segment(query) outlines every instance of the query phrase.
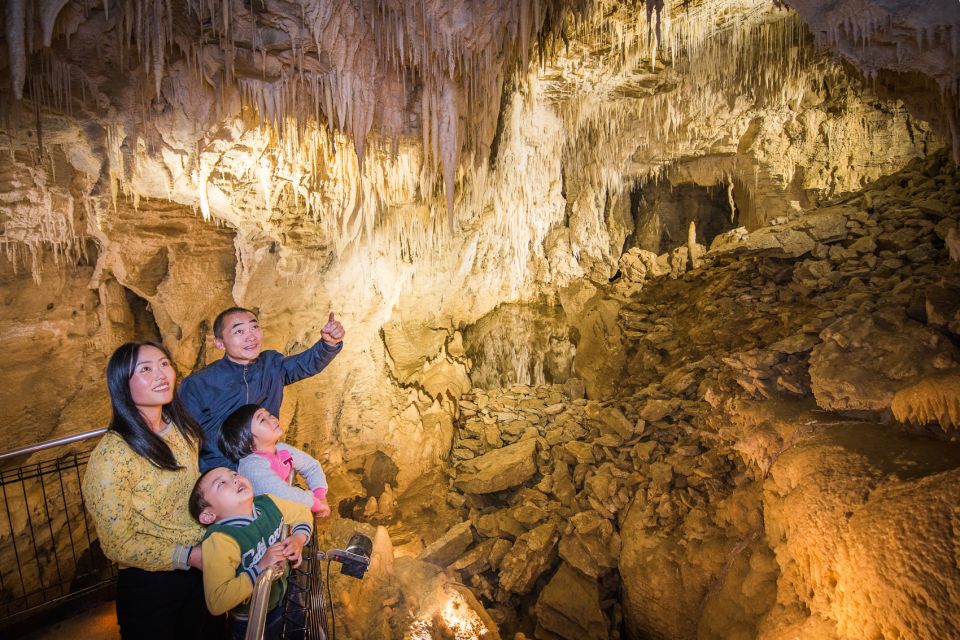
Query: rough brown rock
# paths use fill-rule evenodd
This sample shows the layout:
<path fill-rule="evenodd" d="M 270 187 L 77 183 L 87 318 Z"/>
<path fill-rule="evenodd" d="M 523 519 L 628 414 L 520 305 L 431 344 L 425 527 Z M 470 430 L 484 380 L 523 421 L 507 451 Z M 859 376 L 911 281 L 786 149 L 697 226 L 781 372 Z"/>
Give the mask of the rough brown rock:
<path fill-rule="evenodd" d="M 520 594 L 528 594 L 540 576 L 550 568 L 556 558 L 556 546 L 559 535 L 556 525 L 549 523 L 540 526 L 519 537 L 513 547 L 503 558 L 499 576 L 501 586 L 508 591 Z"/>
<path fill-rule="evenodd" d="M 560 567 L 540 594 L 534 609 L 538 627 L 535 637 L 548 639 L 561 638 L 565 640 L 603 640 L 609 637 L 607 622 L 600 608 L 600 596 L 595 580 L 585 577 L 565 563 L 561 563 Z"/>
<path fill-rule="evenodd" d="M 481 494 L 501 491 L 521 484 L 531 478 L 537 471 L 535 460 L 537 441 L 532 439 L 518 442 L 500 449 L 496 449 L 477 458 L 461 463 L 454 484 L 457 488 L 467 493 Z"/>
<path fill-rule="evenodd" d="M 960 593 L 960 574 L 950 532 L 957 523 L 955 497 L 960 489 L 960 448 L 953 444 L 920 441 L 891 433 L 882 426 L 865 424 L 826 427 L 781 456 L 764 487 L 764 509 L 767 534 L 783 574 L 779 584 L 779 600 L 795 599 L 813 614 L 834 622 L 839 637 L 949 637 L 960 632 L 960 601 L 953 594 Z"/>
<path fill-rule="evenodd" d="M 943 336 L 909 319 L 901 312 L 891 309 L 869 315 L 855 314 L 838 319 L 821 332 L 822 343 L 813 348 L 810 358 L 810 376 L 814 395 L 822 408 L 834 410 L 881 410 L 888 409 L 897 390 L 933 372 L 960 366 L 960 351 Z"/>
<path fill-rule="evenodd" d="M 460 556 L 473 542 L 473 525 L 468 521 L 454 526 L 422 551 L 419 557 L 422 561 L 430 562 L 439 566 L 444 567 Z"/>

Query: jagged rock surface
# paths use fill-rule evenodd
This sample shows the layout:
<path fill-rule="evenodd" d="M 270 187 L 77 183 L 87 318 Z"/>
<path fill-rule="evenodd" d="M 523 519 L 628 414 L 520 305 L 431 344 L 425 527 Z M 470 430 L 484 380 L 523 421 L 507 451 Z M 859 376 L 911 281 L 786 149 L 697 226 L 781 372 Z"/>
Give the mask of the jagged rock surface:
<path fill-rule="evenodd" d="M 495 493 L 463 493 L 460 466 L 451 467 L 448 500 L 477 531 L 477 541 L 447 567 L 468 584 L 503 632 L 520 632 L 538 638 L 619 637 L 621 621 L 629 635 L 659 638 L 787 638 L 794 634 L 824 638 L 892 636 L 923 638 L 960 621 L 953 594 L 960 585 L 951 557 L 952 498 L 960 454 L 953 432 L 924 432 L 826 413 L 811 383 L 817 347 L 834 338 L 839 321 L 860 315 L 884 326 L 890 313 L 900 313 L 928 333 L 923 344 L 952 339 L 946 324 L 917 314 L 930 287 L 955 287 L 958 272 L 944 240 L 948 226 L 957 224 L 958 189 L 953 168 L 935 157 L 820 213 L 776 222 L 776 234 L 791 229 L 811 239 L 812 247 L 799 255 L 787 255 L 780 246 L 718 248 L 703 255 L 703 266 L 679 275 L 645 276 L 643 289 L 625 295 L 617 305 L 626 363 L 615 390 L 602 400 L 570 397 L 566 385 L 516 385 L 503 390 L 475 388 L 460 401 L 452 460 L 471 462 L 524 443 L 535 455 L 536 471 L 524 481 Z M 846 382 L 861 395 L 873 386 L 868 354 L 883 345 L 868 339 L 846 342 Z M 805 275 L 810 260 L 825 261 L 836 276 L 814 281 Z M 901 194 L 914 187 L 931 205 L 907 207 Z M 911 237 L 909 245 L 895 246 L 871 237 Z M 590 295 L 617 295 L 626 285 L 615 283 Z M 534 595 L 533 628 L 524 610 Z M 893 352 L 901 355 L 915 348 L 905 340 Z M 960 366 L 944 357 L 951 373 Z M 912 266 L 881 264 L 896 259 Z M 889 410 L 892 393 L 881 404 Z"/>
<path fill-rule="evenodd" d="M 9 78 L 0 115 L 10 158 L 0 170 L 4 308 L 4 400 L 13 410 L 4 432 L 7 446 L 99 426 L 109 418 L 101 373 L 110 350 L 129 338 L 159 337 L 171 348 L 183 374 L 216 358 L 208 326 L 217 310 L 235 303 L 259 309 L 269 348 L 295 352 L 313 343 L 331 308 L 348 327 L 347 349 L 322 376 L 289 388 L 281 415 L 290 441 L 322 458 L 342 515 L 387 527 L 402 558 L 395 562 L 378 529 L 378 579 L 354 588 L 344 604 L 354 633 L 403 638 L 411 614 L 431 616 L 444 588 L 435 564 L 411 560 L 443 532 L 456 529 L 433 559 L 459 578 L 500 628 L 544 638 L 575 633 L 617 638 L 621 627 L 663 637 L 779 637 L 913 631 L 915 602 L 954 588 L 949 570 L 936 583 L 925 566 L 909 577 L 909 597 L 858 582 L 810 596 L 808 587 L 834 578 L 818 565 L 782 570 L 818 543 L 788 521 L 775 541 L 763 529 L 768 509 L 790 520 L 787 489 L 769 490 L 784 451 L 839 420 L 822 409 L 885 411 L 903 394 L 909 419 L 954 419 L 934 376 L 956 370 L 958 211 L 957 175 L 934 132 L 955 112 L 955 92 L 935 93 L 927 79 L 865 82 L 817 51 L 798 17 L 764 0 L 712 0 L 648 4 L 599 2 L 571 18 L 565 2 L 511 4 L 506 14 L 492 11 L 496 3 L 323 3 L 236 5 L 238 21 L 195 42 L 197 15 L 178 2 L 189 31 L 173 40 L 136 31 L 116 5 L 77 1 L 32 25 L 7 24 Z M 868 532 L 902 524 L 891 514 L 909 498 L 923 505 L 915 523 L 933 536 L 944 530 L 940 484 L 923 477 L 883 485 L 884 497 L 847 531 L 875 554 L 898 561 L 920 550 Z M 501 303 L 543 301 L 562 322 L 546 329 L 493 312 Z M 955 26 L 921 35 L 916 49 L 941 58 L 956 39 Z M 512 447 L 525 453 L 501 476 L 475 467 Z M 361 468 L 379 454 L 394 471 L 364 484 Z M 581 607 L 564 608 L 563 583 L 587 593 Z M 932 3 L 897 3 L 923 23 Z M 870 563 L 831 537 L 846 563 Z M 878 480 L 843 476 L 855 493 Z M 163 3 L 150 3 L 152 24 L 164 25 Z M 956 612 L 943 604 L 934 621 L 948 626 Z M 833 506 L 823 512 L 824 527 L 841 519 Z M 887 96 L 903 97 L 928 126 Z M 873 564 L 878 583 L 896 571 Z M 916 156 L 928 159 L 889 179 Z M 877 354 L 898 366 L 876 370 Z"/>

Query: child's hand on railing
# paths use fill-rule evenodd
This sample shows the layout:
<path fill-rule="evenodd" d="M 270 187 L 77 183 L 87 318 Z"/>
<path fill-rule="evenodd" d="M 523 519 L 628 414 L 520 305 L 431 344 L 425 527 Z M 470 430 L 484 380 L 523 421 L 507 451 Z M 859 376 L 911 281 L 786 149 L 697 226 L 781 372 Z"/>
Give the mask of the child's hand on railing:
<path fill-rule="evenodd" d="M 300 532 L 287 538 L 279 544 L 283 545 L 283 555 L 293 568 L 299 567 L 302 561 L 302 550 L 308 539 L 305 533 Z"/>
<path fill-rule="evenodd" d="M 326 496 L 327 492 L 327 487 L 318 487 L 313 490 L 314 498 L 313 504 L 311 510 L 316 518 L 325 518 L 329 516 L 331 512 Z"/>
<path fill-rule="evenodd" d="M 266 552 L 257 565 L 261 572 L 274 565 L 280 570 L 285 559 L 286 543 L 289 539 L 276 543 L 267 548 Z"/>

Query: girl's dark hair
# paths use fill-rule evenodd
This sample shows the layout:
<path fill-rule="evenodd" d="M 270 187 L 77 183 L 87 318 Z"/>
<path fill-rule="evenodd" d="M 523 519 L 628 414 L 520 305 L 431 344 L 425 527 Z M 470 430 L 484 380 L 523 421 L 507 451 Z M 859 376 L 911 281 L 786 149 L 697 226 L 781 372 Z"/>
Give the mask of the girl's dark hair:
<path fill-rule="evenodd" d="M 251 426 L 254 415 L 261 407 L 256 404 L 248 404 L 242 406 L 229 415 L 223 422 L 218 439 L 218 445 L 223 454 L 235 464 L 241 459 L 253 453 L 253 436 Z"/>
<path fill-rule="evenodd" d="M 176 470 L 183 468 L 177 461 L 173 453 L 161 437 L 152 431 L 134 402 L 130 390 L 130 380 L 134 374 L 140 349 L 145 346 L 152 346 L 158 349 L 173 363 L 169 352 L 163 345 L 150 341 L 134 341 L 123 344 L 115 350 L 108 362 L 106 372 L 107 384 L 112 406 L 110 429 L 117 432 L 134 452 L 144 457 L 161 469 Z M 162 414 L 165 420 L 170 421 L 186 439 L 201 448 L 203 440 L 203 430 L 182 406 L 176 387 L 172 402 L 162 407 Z"/>

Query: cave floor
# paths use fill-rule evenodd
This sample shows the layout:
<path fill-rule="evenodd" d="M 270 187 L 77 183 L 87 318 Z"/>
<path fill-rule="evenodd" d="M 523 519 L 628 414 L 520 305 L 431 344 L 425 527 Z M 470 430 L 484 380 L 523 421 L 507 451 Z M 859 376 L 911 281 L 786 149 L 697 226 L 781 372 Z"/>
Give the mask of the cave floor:
<path fill-rule="evenodd" d="M 115 603 L 113 600 L 97 604 L 66 619 L 51 625 L 46 625 L 24 636 L 24 640 L 51 640 L 63 638 L 82 638 L 86 640 L 116 640 L 120 638 L 119 628 L 116 621 L 116 614 Z"/>

